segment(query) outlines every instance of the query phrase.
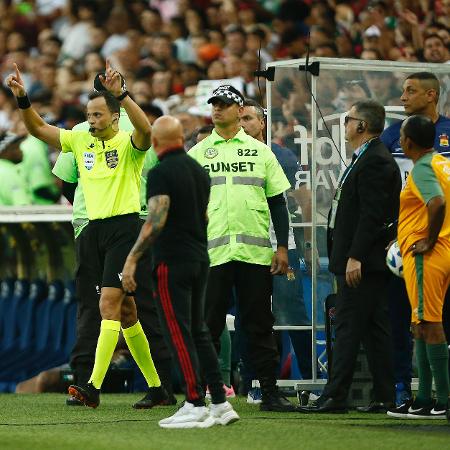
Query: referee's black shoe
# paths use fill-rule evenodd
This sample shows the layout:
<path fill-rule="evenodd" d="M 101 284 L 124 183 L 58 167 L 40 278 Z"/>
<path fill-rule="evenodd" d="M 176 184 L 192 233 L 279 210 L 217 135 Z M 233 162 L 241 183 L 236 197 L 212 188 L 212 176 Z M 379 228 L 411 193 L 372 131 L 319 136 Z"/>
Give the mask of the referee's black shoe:
<path fill-rule="evenodd" d="M 92 383 L 89 383 L 81 385 L 70 385 L 68 389 L 68 394 L 76 398 L 80 401 L 86 406 L 94 408 L 98 407 L 100 403 L 100 389 L 95 388 Z"/>
<path fill-rule="evenodd" d="M 66 400 L 66 405 L 69 406 L 84 406 L 84 404 L 77 398 L 73 396 L 69 396 Z"/>
<path fill-rule="evenodd" d="M 276 386 L 267 392 L 262 391 L 262 401 L 260 404 L 260 410 L 263 411 L 286 412 L 294 412 L 296 409 L 294 405 L 284 396 L 279 392 L 277 386 Z"/>
<path fill-rule="evenodd" d="M 169 395 L 162 385 L 158 387 L 151 387 L 143 398 L 134 404 L 133 403 L 133 408 L 138 409 L 150 409 L 156 406 L 166 406 L 175 405 L 177 402 L 176 398 L 172 395 Z"/>

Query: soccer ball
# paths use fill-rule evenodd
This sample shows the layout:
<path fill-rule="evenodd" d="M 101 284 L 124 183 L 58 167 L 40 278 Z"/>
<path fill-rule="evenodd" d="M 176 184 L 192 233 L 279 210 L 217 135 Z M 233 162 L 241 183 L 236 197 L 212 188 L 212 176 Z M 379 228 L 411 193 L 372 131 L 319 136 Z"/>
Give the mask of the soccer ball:
<path fill-rule="evenodd" d="M 395 275 L 399 277 L 403 278 L 403 264 L 402 257 L 398 243 L 396 240 L 389 248 L 386 257 L 386 263 L 390 271 Z"/>

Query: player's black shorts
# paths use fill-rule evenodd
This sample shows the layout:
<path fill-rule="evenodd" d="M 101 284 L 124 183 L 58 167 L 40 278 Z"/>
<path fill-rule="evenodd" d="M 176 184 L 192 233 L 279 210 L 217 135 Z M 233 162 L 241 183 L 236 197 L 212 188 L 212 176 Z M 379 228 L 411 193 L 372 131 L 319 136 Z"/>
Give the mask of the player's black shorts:
<path fill-rule="evenodd" d="M 122 288 L 121 279 L 122 270 L 126 259 L 139 234 L 141 226 L 141 221 L 137 213 L 90 221 L 77 239 L 78 265 L 78 275 L 80 275 L 85 279 L 90 281 L 89 286 L 108 287 Z"/>

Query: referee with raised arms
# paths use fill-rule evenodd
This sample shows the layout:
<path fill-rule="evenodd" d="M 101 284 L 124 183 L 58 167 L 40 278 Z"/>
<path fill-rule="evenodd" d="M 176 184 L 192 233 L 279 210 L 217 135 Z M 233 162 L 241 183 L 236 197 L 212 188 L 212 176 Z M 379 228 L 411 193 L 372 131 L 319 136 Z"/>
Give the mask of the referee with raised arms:
<path fill-rule="evenodd" d="M 53 174 L 63 181 L 63 193 L 73 206 L 73 220 L 77 265 L 75 278 L 77 297 L 77 338 L 70 357 L 70 365 L 75 375 L 75 384 L 88 382 L 94 364 L 96 347 L 101 321 L 99 306 L 100 292 L 98 288 L 101 284 L 103 274 L 90 260 L 92 241 L 84 232 L 89 220 L 81 185 L 78 181 L 79 172 L 76 160 L 72 152 L 65 153 L 60 152 L 53 168 Z M 171 380 L 172 362 L 169 349 L 163 335 L 155 303 L 152 299 L 152 291 L 151 280 L 148 275 L 151 270 L 152 258 L 149 252 L 141 259 L 137 275 L 138 282 L 134 297 L 139 314 L 139 318 L 152 350 L 152 356 L 162 384 L 169 395 L 169 399 L 151 398 L 152 390 L 148 391 L 143 399 L 133 404 L 134 409 L 151 408 L 158 405 L 176 404 Z M 146 153 L 141 180 L 140 198 L 141 202 L 141 221 L 145 221 L 147 214 L 146 187 L 148 171 L 159 162 L 152 146 Z M 118 125 L 120 130 L 132 132 L 134 128 L 124 108 L 121 107 Z M 94 81 L 93 86 L 95 91 L 106 91 L 98 73 Z M 75 126 L 73 131 L 88 130 L 92 127 L 87 120 Z M 78 399 L 71 396 L 66 399 L 66 404 L 70 406 L 83 405 Z M 122 87 L 126 82 L 122 77 Z"/>
<path fill-rule="evenodd" d="M 151 127 L 145 114 L 122 88 L 121 77 L 107 61 L 105 75 L 100 79 L 108 92 L 95 92 L 90 94 L 87 106 L 87 119 L 91 127 L 89 131 L 69 131 L 47 124 L 31 106 L 18 67 L 14 63 L 15 73 L 8 76 L 6 82 L 16 97 L 22 118 L 30 134 L 64 152 L 73 152 L 80 172 L 80 181 L 84 192 L 89 221 L 85 231 L 87 240 L 92 240 L 91 262 L 103 274 L 99 307 L 102 319 L 92 374 L 87 384 L 69 386 L 69 393 L 88 406 L 95 408 L 100 404 L 100 389 L 117 343 L 121 326 L 130 352 L 141 370 L 155 397 L 167 395 L 163 389 L 151 357 L 148 341 L 137 318 L 136 306 L 133 297 L 125 295 L 121 285 L 122 269 L 126 257 L 139 233 L 140 227 L 139 217 L 140 205 L 139 197 L 140 179 L 146 150 L 150 147 Z M 133 133 L 118 130 L 121 103 L 125 109 L 134 127 Z"/>

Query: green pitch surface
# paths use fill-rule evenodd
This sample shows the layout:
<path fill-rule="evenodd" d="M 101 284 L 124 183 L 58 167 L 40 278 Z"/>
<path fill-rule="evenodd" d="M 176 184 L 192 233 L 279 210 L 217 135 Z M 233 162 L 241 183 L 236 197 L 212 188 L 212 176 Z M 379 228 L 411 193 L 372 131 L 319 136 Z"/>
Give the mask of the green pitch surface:
<path fill-rule="evenodd" d="M 254 450 L 367 449 L 373 450 L 384 449 L 450 449 L 450 426 L 446 421 L 404 420 L 388 419 L 385 415 L 352 413 L 340 415 L 308 415 L 297 413 L 287 414 L 260 412 L 257 405 L 247 405 L 244 399 L 233 399 L 232 403 L 241 417 L 240 421 L 226 427 L 216 426 L 208 429 L 174 430 L 162 429 L 158 427 L 157 421 L 172 414 L 177 407 L 161 407 L 151 410 L 133 410 L 131 404 L 141 396 L 126 394 L 103 394 L 101 406 L 95 410 L 84 407 L 65 407 L 65 396 L 60 394 L 20 395 L 4 394 L 0 396 L 0 449 L 61 450 L 69 449 L 86 450 L 126 450 L 141 449 L 170 450 Z"/>

